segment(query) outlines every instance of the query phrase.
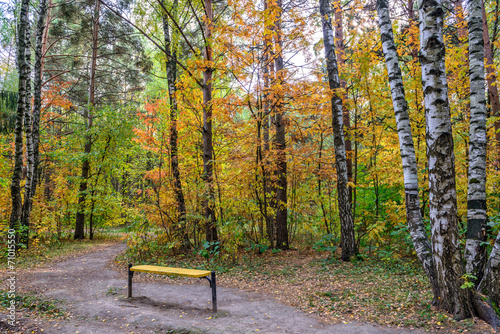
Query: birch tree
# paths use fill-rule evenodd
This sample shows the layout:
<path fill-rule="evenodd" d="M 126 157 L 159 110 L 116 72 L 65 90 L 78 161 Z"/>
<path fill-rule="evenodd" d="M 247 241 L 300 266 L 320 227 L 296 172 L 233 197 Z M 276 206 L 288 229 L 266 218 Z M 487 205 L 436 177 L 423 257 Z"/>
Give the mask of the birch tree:
<path fill-rule="evenodd" d="M 218 240 L 215 212 L 214 208 L 215 204 L 215 195 L 213 170 L 214 160 L 213 156 L 212 105 L 212 98 L 213 60 L 212 48 L 213 16 L 213 11 L 212 0 L 205 0 L 204 4 L 205 12 L 205 18 L 204 37 L 206 44 L 204 48 L 205 54 L 205 68 L 203 74 L 203 124 L 202 129 L 203 153 L 203 180 L 205 181 L 204 208 L 206 239 L 209 242 L 214 242 Z"/>
<path fill-rule="evenodd" d="M 347 167 L 345 145 L 343 126 L 343 109 L 342 100 L 337 91 L 340 87 L 340 81 L 335 52 L 335 44 L 332 26 L 330 0 L 319 0 L 323 34 L 323 38 L 327 67 L 329 88 L 334 92 L 331 100 L 332 116 L 332 125 L 333 129 L 337 178 L 338 203 L 341 232 L 342 261 L 348 261 L 357 253 L 354 230 L 354 225 L 348 183 Z"/>
<path fill-rule="evenodd" d="M 408 108 L 398 56 L 394 40 L 393 32 L 389 12 L 388 0 L 377 0 L 377 7 L 382 45 L 388 73 L 388 77 L 391 90 L 393 105 L 398 133 L 400 152 L 403 167 L 407 224 L 413 243 L 416 253 L 430 281 L 435 295 L 438 295 L 439 290 L 437 285 L 432 252 L 431 243 L 427 236 L 420 209 L 418 177 L 418 171 Z"/>
<path fill-rule="evenodd" d="M 429 186 L 429 214 L 431 225 L 431 234 L 434 266 L 436 271 L 436 278 L 439 288 L 437 302 L 439 308 L 446 310 L 459 320 L 468 316 L 469 312 L 466 306 L 466 291 L 460 288 L 460 280 L 464 273 L 459 245 L 457 206 L 455 179 L 455 161 L 446 73 L 444 58 L 445 54 L 445 46 L 443 40 L 443 21 L 444 11 L 442 5 L 442 0 L 421 0 L 419 4 L 420 28 L 420 58 L 425 109 Z"/>
<path fill-rule="evenodd" d="M 497 151 L 497 162 L 500 162 L 500 99 L 497 84 L 497 77 L 493 57 L 492 43 L 489 34 L 486 10 L 482 1 L 482 19 L 483 29 L 484 51 L 486 62 L 486 67 L 489 100 L 491 105 L 491 113 L 493 117 L 498 117 L 494 124 L 495 128 L 495 135 Z"/>
<path fill-rule="evenodd" d="M 29 110 L 25 111 L 25 123 L 26 143 L 28 156 L 27 161 L 27 177 L 25 185 L 24 203 L 23 206 L 21 220 L 22 225 L 29 228 L 30 224 L 30 215 L 34 196 L 36 192 L 39 160 L 39 142 L 40 138 L 39 129 L 41 109 L 42 72 L 42 62 L 43 54 L 42 49 L 43 41 L 43 37 L 46 25 L 45 20 L 47 9 L 46 0 L 41 0 L 39 4 L 38 17 L 36 32 L 35 67 L 34 68 L 34 101 L 32 114 Z"/>
<path fill-rule="evenodd" d="M 485 71 L 484 64 L 484 47 L 481 4 L 482 0 L 468 0 L 468 11 L 469 15 L 468 24 L 469 39 L 470 113 L 469 159 L 468 182 L 467 223 L 467 238 L 464 256 L 466 261 L 465 273 L 474 275 L 480 282 L 486 261 L 486 248 L 484 244 L 486 240 L 487 217 L 486 206 L 486 148 L 487 144 L 486 127 Z"/>
<path fill-rule="evenodd" d="M 27 82 L 30 72 L 29 66 L 26 57 L 28 45 L 27 44 L 27 33 L 29 25 L 28 21 L 29 1 L 23 0 L 21 3 L 18 25 L 17 44 L 17 64 L 19 81 L 18 86 L 18 99 L 16 116 L 15 135 L 15 156 L 13 172 L 10 189 L 11 187 L 12 209 L 10 219 L 10 228 L 17 229 L 21 220 L 22 206 L 21 185 L 23 162 L 23 127 L 28 89 Z"/>

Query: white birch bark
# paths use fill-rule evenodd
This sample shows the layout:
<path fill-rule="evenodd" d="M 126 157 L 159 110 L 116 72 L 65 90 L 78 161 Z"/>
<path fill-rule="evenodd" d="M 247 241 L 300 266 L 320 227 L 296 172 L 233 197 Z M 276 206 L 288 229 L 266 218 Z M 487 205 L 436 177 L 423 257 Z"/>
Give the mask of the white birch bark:
<path fill-rule="evenodd" d="M 329 86 L 333 92 L 333 96 L 331 100 L 332 108 L 332 123 L 334 138 L 335 156 L 337 176 L 337 182 L 339 214 L 341 229 L 341 241 L 342 253 L 341 257 L 343 261 L 349 261 L 351 257 L 357 253 L 355 238 L 353 217 L 351 207 L 350 194 L 348 186 L 348 178 L 344 135 L 343 126 L 343 112 L 342 99 L 335 90 L 340 89 L 340 81 L 335 52 L 335 43 L 332 26 L 331 15 L 331 8 L 329 0 L 319 0 L 323 32 L 323 36 L 327 66 Z"/>
<path fill-rule="evenodd" d="M 410 120 L 401 71 L 399 65 L 399 61 L 394 39 L 387 0 L 377 0 L 377 9 L 383 50 L 387 68 L 399 140 L 400 152 L 403 166 L 406 206 L 406 212 L 408 228 L 411 236 L 416 253 L 431 283 L 436 299 L 439 295 L 437 285 L 430 240 L 427 236 L 420 209 L 417 165 Z"/>
<path fill-rule="evenodd" d="M 10 229 L 17 229 L 20 223 L 22 211 L 21 185 L 23 162 L 23 125 L 27 96 L 27 81 L 29 74 L 29 66 L 26 60 L 27 47 L 27 41 L 26 39 L 28 27 L 28 20 L 29 0 L 22 0 L 20 8 L 20 13 L 18 22 L 17 57 L 16 59 L 19 79 L 18 84 L 18 99 L 16 116 L 15 135 L 15 155 L 14 167 L 11 184 L 12 210 L 10 220 Z"/>
<path fill-rule="evenodd" d="M 477 277 L 479 283 L 480 282 L 486 261 L 486 248 L 483 244 L 486 240 L 487 215 L 486 208 L 486 147 L 487 143 L 486 132 L 486 109 L 485 86 L 484 49 L 481 0 L 468 0 L 468 14 L 470 85 L 470 126 L 469 149 L 468 190 L 467 215 L 467 232 L 465 254 L 466 266 L 465 271 Z"/>
<path fill-rule="evenodd" d="M 451 313 L 457 320 L 468 316 L 468 310 L 466 306 L 466 291 L 461 288 L 460 280 L 464 272 L 461 255 L 459 248 L 457 208 L 455 177 L 455 158 L 451 124 L 445 63 L 445 46 L 443 40 L 443 19 L 444 13 L 441 0 L 421 0 L 419 4 L 420 28 L 420 58 L 425 109 L 429 186 L 429 211 L 431 226 L 433 258 L 439 290 L 438 307 Z"/>
<path fill-rule="evenodd" d="M 30 115 L 30 109 L 25 109 L 25 126 L 27 153 L 27 177 L 25 185 L 25 190 L 24 201 L 21 220 L 23 226 L 30 227 L 30 215 L 34 196 L 36 191 L 37 177 L 37 169 L 39 161 L 39 127 L 41 107 L 41 93 L 42 77 L 41 73 L 43 33 L 45 28 L 46 4 L 46 0 L 41 0 L 39 4 L 39 14 L 36 32 L 35 66 L 34 71 L 34 100 L 33 111 Z"/>
<path fill-rule="evenodd" d="M 478 291 L 488 296 L 490 300 L 498 306 L 500 305 L 500 232 L 497 237 L 484 271 L 483 280 L 482 278 L 481 282 L 478 287 Z"/>

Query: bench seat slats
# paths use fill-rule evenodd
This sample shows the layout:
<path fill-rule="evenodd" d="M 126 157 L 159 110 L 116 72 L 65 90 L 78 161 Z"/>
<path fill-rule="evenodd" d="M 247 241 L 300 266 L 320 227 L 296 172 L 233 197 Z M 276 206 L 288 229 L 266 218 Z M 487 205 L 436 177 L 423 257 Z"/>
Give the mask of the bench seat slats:
<path fill-rule="evenodd" d="M 187 269 L 168 267 L 155 266 L 149 265 L 138 265 L 130 268 L 130 271 L 134 271 L 150 273 L 169 275 L 173 275 L 190 277 L 197 278 L 206 276 L 210 276 L 211 272 L 203 270 Z"/>

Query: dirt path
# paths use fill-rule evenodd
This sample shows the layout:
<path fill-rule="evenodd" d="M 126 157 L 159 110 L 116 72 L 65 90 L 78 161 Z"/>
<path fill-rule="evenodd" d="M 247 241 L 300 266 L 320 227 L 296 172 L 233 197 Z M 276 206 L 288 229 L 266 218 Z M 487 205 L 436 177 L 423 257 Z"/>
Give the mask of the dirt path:
<path fill-rule="evenodd" d="M 116 244 L 102 250 L 83 256 L 74 258 L 22 275 L 19 282 L 24 291 L 38 291 L 46 296 L 65 300 L 64 308 L 72 312 L 71 320 L 41 321 L 38 326 L 43 329 L 43 333 L 93 333 L 97 334 L 150 333 L 299 333 L 403 333 L 411 331 L 398 328 L 387 328 L 365 324 L 350 324 L 328 325 L 320 323 L 317 319 L 286 305 L 280 304 L 270 297 L 250 293 L 235 289 L 219 286 L 217 291 L 219 313 L 215 316 L 210 310 L 211 292 L 205 279 L 186 286 L 183 282 L 166 279 L 162 282 L 142 282 L 134 277 L 134 299 L 126 300 L 127 280 L 124 274 L 113 269 L 112 264 L 114 257 L 125 249 L 124 244 Z"/>

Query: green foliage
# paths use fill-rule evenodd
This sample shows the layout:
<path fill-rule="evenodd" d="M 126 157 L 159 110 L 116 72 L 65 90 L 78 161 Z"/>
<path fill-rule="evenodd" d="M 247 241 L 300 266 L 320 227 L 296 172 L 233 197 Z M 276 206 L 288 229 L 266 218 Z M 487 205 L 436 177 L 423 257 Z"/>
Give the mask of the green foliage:
<path fill-rule="evenodd" d="M 11 92 L 2 90 L 0 93 L 0 133 L 10 133 L 14 131 L 15 125 L 16 111 L 18 95 L 16 92 Z"/>
<path fill-rule="evenodd" d="M 476 283 L 473 283 L 477 281 L 477 277 L 469 273 L 466 273 L 460 278 L 465 281 L 464 282 L 461 286 L 462 289 L 470 289 L 474 288 L 475 284 Z"/>
<path fill-rule="evenodd" d="M 199 255 L 206 259 L 208 262 L 212 263 L 219 257 L 221 249 L 220 246 L 220 242 L 216 241 L 212 242 L 205 241 L 202 246 L 198 249 L 194 250 L 195 254 Z"/>
<path fill-rule="evenodd" d="M 327 251 L 331 253 L 335 253 L 335 252 L 338 248 L 339 239 L 333 235 L 332 234 L 328 234 L 324 236 L 318 241 L 313 245 L 313 249 L 319 251 Z"/>

